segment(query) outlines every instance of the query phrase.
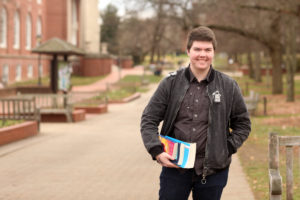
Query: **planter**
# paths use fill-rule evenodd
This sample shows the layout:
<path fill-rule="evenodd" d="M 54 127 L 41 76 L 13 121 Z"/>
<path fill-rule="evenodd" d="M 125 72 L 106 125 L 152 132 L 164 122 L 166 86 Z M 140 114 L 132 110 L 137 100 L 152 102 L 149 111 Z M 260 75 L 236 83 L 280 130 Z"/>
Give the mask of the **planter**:
<path fill-rule="evenodd" d="M 108 112 L 108 108 L 107 104 L 100 104 L 102 105 L 94 106 L 81 106 L 75 107 L 75 110 L 79 110 L 80 109 L 85 110 L 86 113 L 93 114 L 97 114 L 106 113 Z"/>
<path fill-rule="evenodd" d="M 65 114 L 61 113 L 56 114 L 50 113 L 42 113 L 41 116 L 41 121 L 44 122 L 67 122 L 67 119 Z M 85 110 L 81 109 L 79 110 L 73 110 L 72 115 L 72 120 L 73 122 L 77 122 L 85 120 Z"/>
<path fill-rule="evenodd" d="M 38 125 L 36 121 L 27 121 L 29 122 L 25 122 L 18 124 L 2 128 L 0 128 L 0 145 L 8 144 L 9 143 L 23 139 L 29 137 L 33 136 L 38 134 Z"/>

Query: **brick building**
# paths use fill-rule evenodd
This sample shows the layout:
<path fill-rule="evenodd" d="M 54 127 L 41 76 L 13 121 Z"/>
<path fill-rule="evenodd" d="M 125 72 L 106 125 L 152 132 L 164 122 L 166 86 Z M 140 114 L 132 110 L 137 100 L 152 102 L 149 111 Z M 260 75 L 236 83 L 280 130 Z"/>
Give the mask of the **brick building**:
<path fill-rule="evenodd" d="M 31 49 L 48 40 L 54 37 L 57 37 L 69 42 L 82 49 L 86 52 L 86 56 L 80 57 L 74 57 L 70 58 L 73 64 L 74 72 L 78 74 L 85 75 L 90 74 L 91 68 L 98 68 L 99 73 L 94 75 L 102 75 L 110 72 L 112 60 L 106 56 L 100 55 L 99 51 L 100 33 L 100 27 L 98 23 L 99 14 L 98 7 L 98 0 L 0 0 L 0 81 L 5 84 L 28 79 L 37 78 L 40 74 L 43 76 L 49 74 L 51 56 L 39 55 L 31 53 Z"/>

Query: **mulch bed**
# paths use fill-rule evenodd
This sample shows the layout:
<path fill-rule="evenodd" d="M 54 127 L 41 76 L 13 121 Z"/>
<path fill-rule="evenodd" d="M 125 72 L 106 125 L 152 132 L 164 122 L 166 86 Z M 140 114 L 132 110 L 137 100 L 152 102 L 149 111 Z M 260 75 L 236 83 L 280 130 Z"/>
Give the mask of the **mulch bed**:
<path fill-rule="evenodd" d="M 267 99 L 267 115 L 273 117 L 269 117 L 265 119 L 263 119 L 263 123 L 267 125 L 272 125 L 284 127 L 290 126 L 295 127 L 300 127 L 300 95 L 295 96 L 295 102 L 286 102 L 286 96 L 284 95 L 266 95 Z M 261 100 L 258 108 L 257 115 L 263 115 L 263 104 Z"/>

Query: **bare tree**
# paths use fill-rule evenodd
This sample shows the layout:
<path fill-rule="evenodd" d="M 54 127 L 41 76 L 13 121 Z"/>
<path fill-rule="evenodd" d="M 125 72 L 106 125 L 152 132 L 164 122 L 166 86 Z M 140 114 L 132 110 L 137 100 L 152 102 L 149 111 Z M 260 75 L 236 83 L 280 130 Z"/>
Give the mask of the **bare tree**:
<path fill-rule="evenodd" d="M 118 36 L 119 40 L 119 44 L 120 52 L 121 55 L 132 55 L 133 59 L 136 64 L 139 63 L 143 62 L 145 55 L 149 53 L 150 49 L 151 43 L 149 39 L 151 36 L 152 31 L 151 29 L 151 25 L 148 25 L 152 22 L 149 20 L 142 20 L 136 17 L 137 16 L 132 16 L 132 17 L 125 19 L 122 23 L 120 27 Z"/>
<path fill-rule="evenodd" d="M 283 5 L 280 0 L 274 1 L 269 0 L 262 2 L 251 1 L 252 5 L 245 5 L 244 1 L 236 0 L 232 1 L 224 0 L 217 0 L 213 1 L 205 1 L 200 6 L 200 2 L 198 5 L 199 12 L 205 13 L 209 13 L 209 18 L 204 22 L 198 24 L 205 24 L 212 28 L 238 34 L 251 39 L 255 40 L 263 45 L 268 49 L 272 62 L 272 94 L 279 94 L 283 92 L 282 68 L 283 64 L 282 59 L 282 55 L 285 43 L 283 42 L 284 34 L 284 24 L 282 21 L 282 14 L 283 12 L 280 6 Z M 258 7 L 271 8 L 278 8 L 279 12 L 276 11 L 272 12 L 266 12 L 261 10 L 253 9 Z M 289 9 L 293 11 L 293 8 L 299 8 L 299 6 L 295 6 L 296 1 L 289 1 L 284 3 L 289 5 Z M 290 12 L 294 15 L 299 12 Z"/>

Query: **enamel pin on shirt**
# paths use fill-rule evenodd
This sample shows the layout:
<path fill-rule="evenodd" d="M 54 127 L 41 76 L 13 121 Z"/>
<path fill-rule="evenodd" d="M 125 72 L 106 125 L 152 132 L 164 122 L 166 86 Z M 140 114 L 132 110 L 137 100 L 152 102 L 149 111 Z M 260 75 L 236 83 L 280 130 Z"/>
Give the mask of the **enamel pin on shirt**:
<path fill-rule="evenodd" d="M 216 103 L 220 103 L 221 101 L 221 95 L 219 91 L 218 90 L 216 91 L 212 94 L 214 98 L 214 102 Z"/>

